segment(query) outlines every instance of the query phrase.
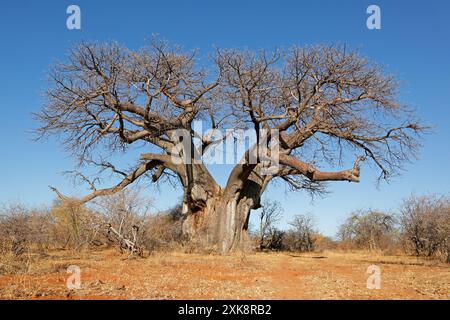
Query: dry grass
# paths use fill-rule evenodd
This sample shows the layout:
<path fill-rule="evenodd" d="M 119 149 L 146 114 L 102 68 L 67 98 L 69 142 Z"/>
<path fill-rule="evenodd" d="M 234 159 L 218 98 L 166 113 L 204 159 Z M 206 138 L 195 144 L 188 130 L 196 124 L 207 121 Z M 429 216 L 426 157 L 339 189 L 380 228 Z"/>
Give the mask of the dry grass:
<path fill-rule="evenodd" d="M 174 252 L 153 254 L 149 258 L 128 260 L 115 251 L 94 251 L 77 254 L 67 251 L 58 251 L 32 259 L 26 269 L 19 272 L 7 272 L 0 276 L 0 298 L 5 299 L 450 299 L 450 266 L 432 261 L 402 256 L 385 256 L 377 254 L 361 253 L 325 252 L 318 254 L 261 253 L 244 255 L 240 254 L 228 256 L 188 254 Z M 370 290 L 366 288 L 367 267 L 372 264 L 378 265 L 381 269 L 381 290 Z M 70 265 L 80 265 L 82 286 L 80 290 L 68 290 L 65 285 L 69 275 L 65 272 Z"/>

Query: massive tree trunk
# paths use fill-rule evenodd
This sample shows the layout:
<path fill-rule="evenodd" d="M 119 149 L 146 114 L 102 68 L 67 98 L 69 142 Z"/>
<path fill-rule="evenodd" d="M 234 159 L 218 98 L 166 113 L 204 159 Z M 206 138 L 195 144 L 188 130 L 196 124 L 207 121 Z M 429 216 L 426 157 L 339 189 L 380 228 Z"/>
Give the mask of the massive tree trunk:
<path fill-rule="evenodd" d="M 183 233 L 187 235 L 191 241 L 198 243 L 200 247 L 224 253 L 232 251 L 243 250 L 248 250 L 252 248 L 248 232 L 248 226 L 251 210 L 260 208 L 260 198 L 264 188 L 264 179 L 253 173 L 243 182 L 241 178 L 235 180 L 231 177 L 226 187 L 223 189 L 212 183 L 210 178 L 206 172 L 201 174 L 197 168 L 190 196 L 189 201 L 184 203 L 183 208 L 186 216 L 183 225 Z"/>
<path fill-rule="evenodd" d="M 250 198 L 239 199 L 239 197 L 229 198 L 218 195 L 207 200 L 204 207 L 199 208 L 195 211 L 191 212 L 186 212 L 186 218 L 183 224 L 183 232 L 188 235 L 191 241 L 198 242 L 201 247 L 210 249 L 224 253 L 235 250 L 246 250 L 249 245 L 249 238 L 247 233 L 250 211 L 254 206 L 254 200 Z"/>
<path fill-rule="evenodd" d="M 204 191 L 204 185 L 200 186 L 195 183 L 192 189 L 191 203 L 185 203 L 183 207 L 186 215 L 183 225 L 183 230 L 184 234 L 188 235 L 191 241 L 198 243 L 200 247 L 224 253 L 241 250 L 245 251 L 252 248 L 248 232 L 248 227 L 251 209 L 256 209 L 260 207 L 260 197 L 263 191 L 263 184 L 257 179 L 248 179 L 239 190 L 230 191 L 230 187 L 224 189 L 216 188 L 216 192 L 212 194 Z"/>

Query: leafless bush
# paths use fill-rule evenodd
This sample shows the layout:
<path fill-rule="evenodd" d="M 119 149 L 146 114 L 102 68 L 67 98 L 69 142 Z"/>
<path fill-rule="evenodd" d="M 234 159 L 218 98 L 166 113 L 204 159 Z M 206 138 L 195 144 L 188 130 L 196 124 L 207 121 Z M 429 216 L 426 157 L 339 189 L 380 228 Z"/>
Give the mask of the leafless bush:
<path fill-rule="evenodd" d="M 51 249 L 73 249 L 78 250 L 95 246 L 117 245 L 122 252 L 126 251 L 131 255 L 142 255 L 144 248 L 151 251 L 158 250 L 169 250 L 183 245 L 184 241 L 181 230 L 182 217 L 181 210 L 179 206 L 165 212 L 151 215 L 149 211 L 152 202 L 148 199 L 143 197 L 137 190 L 127 190 L 109 197 L 105 197 L 87 207 L 76 202 L 66 201 L 57 202 L 49 209 L 31 209 L 21 203 L 0 206 L 0 273 L 9 272 L 25 271 L 30 257 L 38 257 Z"/>
<path fill-rule="evenodd" d="M 292 251 L 309 252 L 314 251 L 315 247 L 315 236 L 317 233 L 314 229 L 314 221 L 312 216 L 308 214 L 309 215 L 298 215 L 294 216 L 293 220 L 290 224 L 292 228 L 288 231 L 286 233 L 283 240 L 283 245 L 286 250 Z"/>
<path fill-rule="evenodd" d="M 30 264 L 33 260 L 32 253 L 36 248 L 38 251 L 47 250 L 51 242 L 51 235 L 46 221 L 48 220 L 48 212 L 44 211 L 43 212 L 31 211 L 24 205 L 20 203 L 4 205 L 0 210 L 0 274 L 10 272 L 26 272 L 29 268 Z"/>
<path fill-rule="evenodd" d="M 317 233 L 313 235 L 314 245 L 314 251 L 321 252 L 325 251 L 326 250 L 334 250 L 338 247 L 338 243 L 330 237 L 322 235 L 322 234 Z"/>
<path fill-rule="evenodd" d="M 450 198 L 443 196 L 432 195 L 418 197 L 412 196 L 404 201 L 400 211 L 401 217 L 400 219 L 403 239 L 407 252 L 413 253 L 418 256 L 424 256 L 428 257 L 437 256 L 443 261 L 450 262 Z"/>
<path fill-rule="evenodd" d="M 14 204 L 2 208 L 0 216 L 0 249 L 3 255 L 4 254 L 11 251 L 17 258 L 23 255 L 28 251 L 30 244 L 30 237 L 31 231 L 29 223 L 30 217 L 28 209 L 21 204 Z"/>
<path fill-rule="evenodd" d="M 388 248 L 387 247 L 392 243 L 394 239 L 396 221 L 393 215 L 374 210 L 361 210 L 350 214 L 350 215 L 343 224 L 339 228 L 338 236 L 343 243 L 349 244 L 353 247 L 360 249 L 366 249 L 371 250 Z"/>
<path fill-rule="evenodd" d="M 135 254 L 142 255 L 144 249 L 152 252 L 170 250 L 183 245 L 182 229 L 181 228 L 182 221 L 181 206 L 177 206 L 169 210 L 153 214 L 149 211 L 152 205 L 152 200 L 143 196 L 136 188 L 129 190 L 124 190 L 116 194 L 107 197 L 101 198 L 95 203 L 96 212 L 102 217 L 102 221 L 107 225 L 109 231 L 106 236 L 108 242 L 117 244 L 121 252 L 127 251 L 131 254 Z"/>
<path fill-rule="evenodd" d="M 182 230 L 182 210 L 180 205 L 177 206 L 165 212 L 161 212 L 155 215 L 147 217 L 145 225 L 144 232 L 142 239 L 142 243 L 145 248 L 151 252 L 156 251 L 172 250 L 176 248 L 179 248 L 185 244 L 186 240 L 183 235 Z"/>
<path fill-rule="evenodd" d="M 122 253 L 126 251 L 130 255 L 142 255 L 143 251 L 142 243 L 145 231 L 145 224 L 152 202 L 150 199 L 143 197 L 137 189 L 131 189 L 129 190 L 123 190 L 118 193 L 102 198 L 95 202 L 94 207 L 100 219 L 101 230 L 106 242 L 118 244 L 118 247 Z"/>
<path fill-rule="evenodd" d="M 275 224 L 280 220 L 283 210 L 280 203 L 276 201 L 265 201 L 260 212 L 259 219 L 258 241 L 258 245 L 260 250 L 267 249 L 280 249 L 282 245 L 283 232 L 276 229 Z"/>
<path fill-rule="evenodd" d="M 94 212 L 88 208 L 75 202 L 65 201 L 67 202 L 59 202 L 54 205 L 51 210 L 51 215 L 54 222 L 54 230 L 55 244 L 64 249 L 74 249 L 78 250 L 89 246 L 95 238 L 99 230 L 99 225 L 101 221 L 100 217 Z"/>

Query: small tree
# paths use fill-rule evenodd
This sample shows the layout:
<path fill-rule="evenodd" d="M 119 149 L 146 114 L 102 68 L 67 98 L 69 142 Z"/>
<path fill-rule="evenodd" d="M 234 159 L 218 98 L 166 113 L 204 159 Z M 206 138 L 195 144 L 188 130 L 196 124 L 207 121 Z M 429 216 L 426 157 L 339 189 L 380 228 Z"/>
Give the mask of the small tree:
<path fill-rule="evenodd" d="M 260 250 L 272 248 L 277 247 L 277 245 L 281 240 L 280 236 L 280 232 L 275 228 L 275 224 L 279 221 L 283 212 L 281 205 L 278 201 L 265 201 L 259 215 L 259 232 L 258 236 L 259 248 Z"/>
<path fill-rule="evenodd" d="M 128 189 L 106 197 L 101 198 L 95 202 L 96 211 L 100 214 L 103 225 L 106 225 L 107 230 L 110 241 L 119 243 L 120 252 L 128 251 L 130 255 L 137 254 L 142 255 L 142 247 L 143 237 L 145 230 L 144 226 L 147 221 L 147 216 L 152 200 L 142 197 L 138 190 Z"/>
<path fill-rule="evenodd" d="M 64 248 L 79 249 L 90 244 L 98 233 L 98 230 L 101 225 L 101 220 L 95 213 L 85 206 L 75 201 L 65 201 L 63 202 L 58 202 L 51 208 L 51 215 L 55 224 L 55 234 L 57 242 Z"/>
<path fill-rule="evenodd" d="M 285 242 L 288 249 L 295 251 L 305 252 L 309 252 L 314 251 L 315 245 L 315 234 L 317 233 L 314 229 L 314 220 L 311 214 L 305 215 L 298 215 L 294 216 L 293 220 L 290 224 L 291 228 L 286 237 L 287 238 Z"/>
<path fill-rule="evenodd" d="M 361 210 L 351 214 L 341 226 L 338 233 L 338 237 L 344 242 L 347 242 L 361 248 L 372 250 L 383 247 L 386 243 L 392 239 L 393 232 L 395 229 L 395 220 L 393 216 L 389 214 L 374 210 Z"/>
<path fill-rule="evenodd" d="M 21 204 L 11 204 L 0 209 L 0 250 L 2 255 L 9 252 L 19 258 L 29 250 L 31 230 L 29 225 L 30 217 L 29 210 Z"/>

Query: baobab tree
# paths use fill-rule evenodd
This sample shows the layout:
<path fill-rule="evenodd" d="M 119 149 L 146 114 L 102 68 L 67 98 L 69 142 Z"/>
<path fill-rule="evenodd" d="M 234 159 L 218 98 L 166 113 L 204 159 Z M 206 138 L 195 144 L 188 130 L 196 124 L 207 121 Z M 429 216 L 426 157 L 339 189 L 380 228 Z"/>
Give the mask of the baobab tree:
<path fill-rule="evenodd" d="M 98 189 L 95 181 L 77 173 L 90 187 L 91 193 L 74 201 L 85 203 L 97 197 L 112 194 L 146 177 L 155 182 L 176 181 L 183 187 L 183 232 L 201 245 L 212 247 L 223 252 L 238 249 L 246 240 L 250 210 L 259 208 L 261 196 L 270 182 L 280 179 L 296 190 L 323 191 L 327 181 L 359 182 L 361 162 L 372 163 L 380 172 L 380 179 L 388 179 L 400 169 L 403 163 L 413 156 L 418 145 L 417 135 L 424 129 L 414 120 L 412 112 L 398 102 L 396 81 L 381 68 L 354 52 L 348 52 L 344 46 L 325 46 L 293 47 L 288 50 L 271 52 L 261 51 L 217 50 L 209 62 L 198 61 L 196 54 L 163 41 L 156 40 L 143 49 L 129 50 L 115 43 L 101 44 L 83 43 L 73 48 L 65 61 L 56 64 L 49 73 L 51 82 L 47 94 L 47 101 L 37 116 L 41 124 L 38 130 L 39 136 L 58 135 L 65 147 L 79 159 L 80 165 L 92 165 L 115 174 L 122 179 L 110 188 Z M 224 142 L 208 133 L 196 132 L 192 125 L 197 119 L 214 129 L 243 128 L 255 131 L 257 142 L 249 148 L 231 171 L 226 185 L 220 187 L 203 162 L 185 160 L 201 158 L 207 150 Z M 108 157 L 116 152 L 129 152 L 137 150 L 143 151 L 130 170 L 123 170 L 112 164 Z M 268 173 L 263 171 L 266 158 L 259 156 L 258 146 L 273 147 L 276 143 L 279 162 L 277 170 Z M 190 154 L 178 146 L 181 140 L 194 148 Z M 336 169 L 351 159 L 350 169 Z M 53 188 L 62 199 L 70 198 Z M 189 132 L 183 137 L 176 133 L 180 130 Z M 260 133 L 264 130 L 268 133 L 263 140 Z M 177 156 L 185 161 L 173 161 Z"/>

